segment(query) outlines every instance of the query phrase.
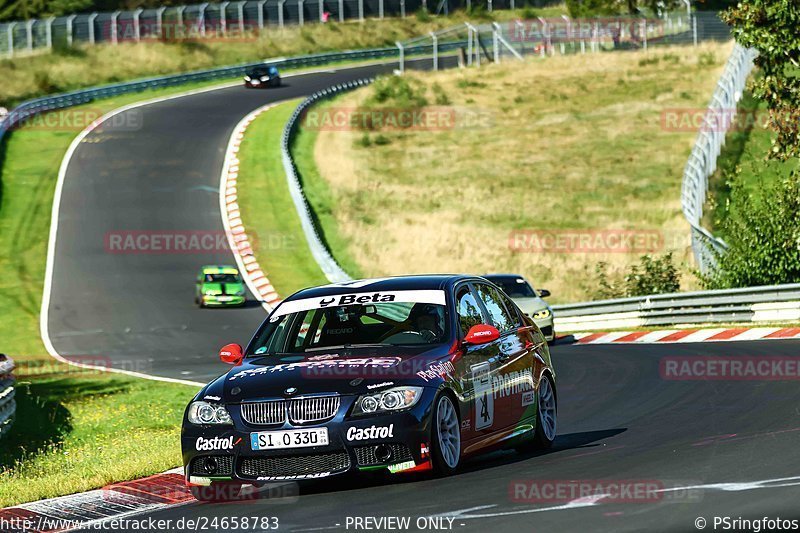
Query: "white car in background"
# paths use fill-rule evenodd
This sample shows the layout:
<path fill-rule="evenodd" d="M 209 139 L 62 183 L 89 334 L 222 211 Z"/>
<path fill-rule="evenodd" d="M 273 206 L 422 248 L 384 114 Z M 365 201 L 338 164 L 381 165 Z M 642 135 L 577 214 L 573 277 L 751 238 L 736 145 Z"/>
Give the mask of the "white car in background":
<path fill-rule="evenodd" d="M 549 343 L 553 342 L 555 338 L 553 315 L 552 310 L 543 298 L 549 296 L 550 292 L 545 289 L 535 289 L 522 275 L 512 274 L 488 274 L 483 277 L 501 288 L 517 305 L 524 313 L 533 319 Z"/>

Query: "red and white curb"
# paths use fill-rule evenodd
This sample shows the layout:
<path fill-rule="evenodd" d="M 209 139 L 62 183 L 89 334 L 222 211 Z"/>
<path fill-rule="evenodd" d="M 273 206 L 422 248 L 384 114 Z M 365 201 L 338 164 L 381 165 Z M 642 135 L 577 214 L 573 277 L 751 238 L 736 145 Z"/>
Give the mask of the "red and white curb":
<path fill-rule="evenodd" d="M 74 529 L 98 527 L 103 522 L 127 518 L 147 512 L 196 502 L 185 483 L 181 468 L 133 481 L 112 484 L 104 488 L 77 494 L 38 501 L 0 510 L 0 531 L 26 532 L 39 533 L 69 531 Z"/>
<path fill-rule="evenodd" d="M 258 297 L 264 307 L 269 311 L 280 303 L 279 295 L 271 283 L 256 258 L 253 247 L 253 237 L 246 232 L 241 216 L 237 184 L 240 164 L 238 157 L 238 153 L 247 128 L 259 115 L 277 104 L 272 103 L 259 108 L 249 114 L 236 125 L 228 144 L 220 184 L 220 207 L 223 224 L 238 267 L 251 293 Z"/>
<path fill-rule="evenodd" d="M 679 329 L 651 331 L 632 331 L 581 333 L 573 334 L 574 344 L 642 344 L 716 342 L 792 339 L 800 339 L 800 328 L 796 327 L 780 328 L 758 327 L 750 328 L 742 327 L 740 328 Z"/>

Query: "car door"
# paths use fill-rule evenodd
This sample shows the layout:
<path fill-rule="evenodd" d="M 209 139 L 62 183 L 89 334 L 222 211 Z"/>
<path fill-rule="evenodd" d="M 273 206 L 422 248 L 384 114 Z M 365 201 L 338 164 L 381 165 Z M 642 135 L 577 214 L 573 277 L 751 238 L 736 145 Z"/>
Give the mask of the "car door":
<path fill-rule="evenodd" d="M 493 366 L 499 358 L 500 346 L 498 340 L 484 344 L 464 346 L 461 358 L 457 360 L 455 372 L 462 384 L 463 402 L 461 412 L 462 437 L 465 442 L 474 441 L 482 436 L 490 433 L 496 429 L 494 399 L 491 386 Z M 490 324 L 490 320 L 477 294 L 469 283 L 463 283 L 455 288 L 455 302 L 459 338 L 462 342 L 471 327 L 478 324 Z M 469 446 L 465 446 L 465 451 L 469 451 Z"/>
<path fill-rule="evenodd" d="M 491 391 L 494 398 L 495 424 L 496 429 L 512 427 L 519 424 L 529 404 L 530 396 L 525 394 L 533 391 L 532 359 L 531 346 L 528 341 L 526 332 L 519 331 L 522 323 L 516 309 L 496 287 L 485 283 L 476 283 L 475 288 L 489 318 L 500 333 L 498 344 L 499 351 L 492 365 L 492 376 Z"/>

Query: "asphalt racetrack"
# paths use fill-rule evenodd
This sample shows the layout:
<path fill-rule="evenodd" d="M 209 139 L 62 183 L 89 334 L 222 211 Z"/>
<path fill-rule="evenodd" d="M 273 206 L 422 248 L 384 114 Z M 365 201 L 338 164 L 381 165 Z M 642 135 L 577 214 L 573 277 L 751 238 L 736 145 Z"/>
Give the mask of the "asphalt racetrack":
<path fill-rule="evenodd" d="M 458 475 L 443 479 L 399 475 L 388 478 L 334 478 L 322 482 L 284 485 L 292 496 L 222 504 L 188 504 L 136 517 L 173 520 L 171 530 L 185 531 L 178 519 L 223 517 L 277 517 L 278 531 L 391 531 L 404 522 L 366 522 L 366 517 L 410 519 L 410 530 L 439 528 L 458 531 L 712 531 L 714 517 L 800 518 L 800 392 L 795 381 L 694 381 L 665 379 L 661 372 L 663 358 L 686 356 L 794 356 L 800 349 L 800 341 L 760 341 L 752 342 L 650 345 L 556 345 L 552 350 L 558 375 L 559 425 L 555 448 L 544 453 L 522 455 L 507 450 L 470 460 Z M 200 264 L 234 262 L 225 250 L 202 253 L 112 253 L 108 235 L 120 232 L 222 232 L 217 189 L 227 140 L 239 119 L 265 103 L 297 97 L 334 84 L 392 69 L 393 64 L 316 73 L 287 78 L 281 89 L 258 91 L 235 87 L 174 99 L 128 111 L 139 116 L 89 134 L 74 153 L 66 173 L 60 207 L 48 323 L 49 338 L 59 354 L 88 361 L 106 359 L 116 367 L 161 376 L 203 382 L 227 370 L 216 358 L 216 349 L 227 341 L 245 343 L 265 314 L 258 304 L 235 310 L 202 310 L 193 305 L 193 280 Z M 588 495 L 570 494 L 569 486 L 595 489 Z M 620 484 L 632 492 L 608 496 Z"/>

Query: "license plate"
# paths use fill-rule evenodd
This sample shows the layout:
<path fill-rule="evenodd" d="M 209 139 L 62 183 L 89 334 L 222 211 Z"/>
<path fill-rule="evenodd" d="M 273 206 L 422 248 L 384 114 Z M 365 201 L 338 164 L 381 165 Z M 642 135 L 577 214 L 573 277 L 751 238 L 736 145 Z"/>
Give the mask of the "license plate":
<path fill-rule="evenodd" d="M 329 441 L 327 428 L 315 428 L 309 429 L 271 431 L 251 433 L 251 449 L 256 450 L 298 448 L 328 445 Z"/>

